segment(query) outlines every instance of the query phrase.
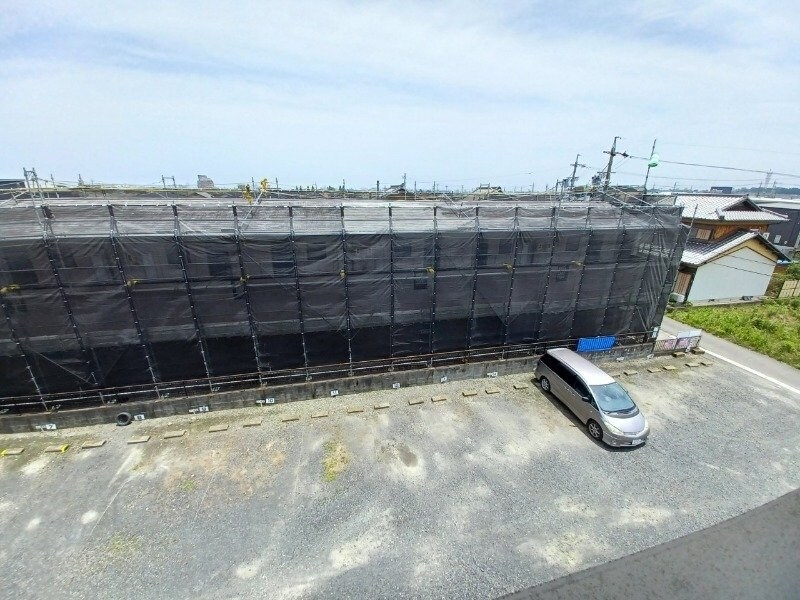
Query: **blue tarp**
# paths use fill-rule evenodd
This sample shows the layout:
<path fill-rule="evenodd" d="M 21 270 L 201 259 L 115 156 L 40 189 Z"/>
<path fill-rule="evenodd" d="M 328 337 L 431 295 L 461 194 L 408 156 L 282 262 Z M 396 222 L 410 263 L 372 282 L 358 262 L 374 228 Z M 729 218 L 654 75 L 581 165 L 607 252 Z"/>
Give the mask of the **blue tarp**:
<path fill-rule="evenodd" d="M 616 340 L 616 336 L 598 336 L 600 337 L 584 338 L 580 338 L 578 342 L 577 351 L 582 352 L 601 351 L 611 349 L 614 345 Z"/>

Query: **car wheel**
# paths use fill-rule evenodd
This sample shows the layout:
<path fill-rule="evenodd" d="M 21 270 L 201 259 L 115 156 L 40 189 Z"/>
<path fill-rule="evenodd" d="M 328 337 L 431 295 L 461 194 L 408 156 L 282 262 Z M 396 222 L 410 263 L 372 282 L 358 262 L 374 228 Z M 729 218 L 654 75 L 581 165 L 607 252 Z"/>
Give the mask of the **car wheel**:
<path fill-rule="evenodd" d="M 603 434 L 602 429 L 598 423 L 592 419 L 587 422 L 587 428 L 589 433 L 591 437 L 598 441 L 602 440 Z"/>
<path fill-rule="evenodd" d="M 543 391 L 548 392 L 549 392 L 551 388 L 549 380 L 545 377 L 541 377 L 540 380 L 540 385 Z"/>

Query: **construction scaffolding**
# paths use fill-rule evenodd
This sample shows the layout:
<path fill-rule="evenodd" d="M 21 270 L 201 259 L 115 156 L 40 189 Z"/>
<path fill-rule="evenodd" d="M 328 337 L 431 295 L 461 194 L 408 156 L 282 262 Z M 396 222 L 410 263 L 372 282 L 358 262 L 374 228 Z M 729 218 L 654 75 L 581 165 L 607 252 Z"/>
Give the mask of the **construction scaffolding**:
<path fill-rule="evenodd" d="M 615 335 L 645 341 L 662 319 L 685 239 L 680 226 L 680 207 L 604 201 L 542 202 L 522 196 L 510 200 L 477 202 L 387 201 L 311 199 L 249 203 L 231 198 L 186 201 L 124 197 L 37 199 L 0 207 L 0 402 L 15 411 L 47 406 L 48 402 L 102 402 L 130 397 L 157 397 L 176 392 L 210 392 L 236 385 L 264 385 L 342 373 L 417 367 L 481 356 L 488 349 L 505 356 L 598 335 Z"/>

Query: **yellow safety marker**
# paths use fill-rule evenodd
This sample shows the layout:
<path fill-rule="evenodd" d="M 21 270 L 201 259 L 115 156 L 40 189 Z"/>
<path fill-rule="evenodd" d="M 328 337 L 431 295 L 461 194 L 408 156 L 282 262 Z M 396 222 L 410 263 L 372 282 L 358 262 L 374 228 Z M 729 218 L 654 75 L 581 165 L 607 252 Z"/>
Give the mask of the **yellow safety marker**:
<path fill-rule="evenodd" d="M 63 444 L 61 445 L 52 445 L 45 448 L 44 452 L 49 453 L 63 453 L 67 451 L 71 444 Z"/>
<path fill-rule="evenodd" d="M 0 456 L 13 456 L 22 454 L 24 452 L 24 448 L 20 447 L 14 448 L 6 448 L 0 452 Z"/>

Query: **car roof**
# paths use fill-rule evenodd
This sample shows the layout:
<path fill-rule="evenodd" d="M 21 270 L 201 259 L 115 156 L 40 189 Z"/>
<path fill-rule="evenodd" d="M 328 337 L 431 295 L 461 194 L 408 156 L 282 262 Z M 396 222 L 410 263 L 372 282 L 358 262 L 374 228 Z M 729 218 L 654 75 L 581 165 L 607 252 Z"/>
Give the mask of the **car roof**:
<path fill-rule="evenodd" d="M 557 348 L 547 350 L 547 353 L 558 359 L 566 364 L 577 374 L 582 378 L 587 385 L 606 385 L 615 381 L 610 375 L 579 354 L 567 348 Z"/>

